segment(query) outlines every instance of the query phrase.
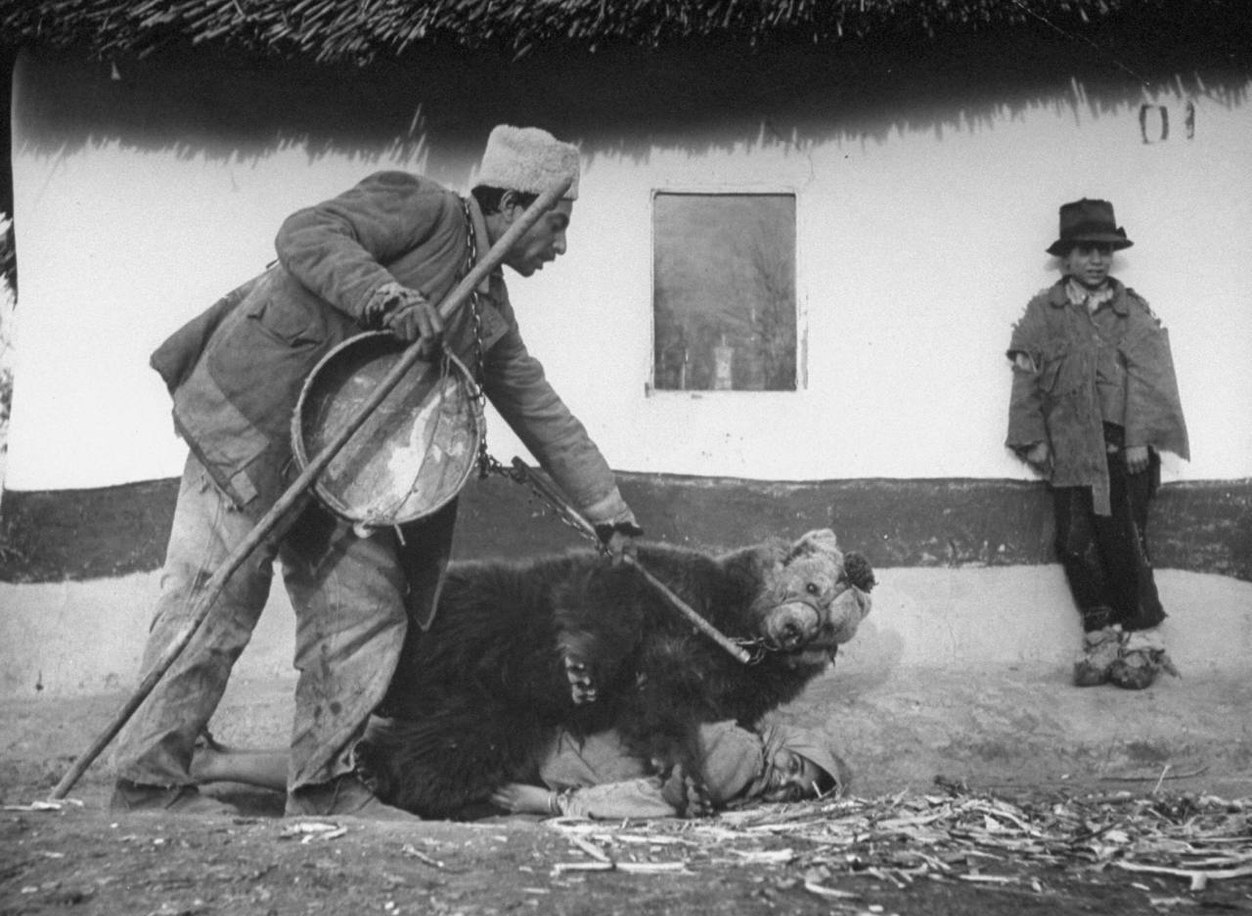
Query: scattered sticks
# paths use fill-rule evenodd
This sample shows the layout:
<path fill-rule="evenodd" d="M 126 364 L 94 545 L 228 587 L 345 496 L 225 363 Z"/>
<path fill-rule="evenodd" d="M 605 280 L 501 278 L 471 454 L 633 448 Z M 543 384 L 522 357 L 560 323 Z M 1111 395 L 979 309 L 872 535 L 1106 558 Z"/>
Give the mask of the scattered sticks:
<path fill-rule="evenodd" d="M 850 798 L 752 808 L 703 819 L 605 822 L 558 818 L 547 821 L 586 859 L 554 864 L 552 873 L 613 871 L 640 874 L 689 874 L 720 867 L 757 867 L 778 871 L 777 882 L 797 885 L 832 904 L 859 899 L 865 890 L 854 882 L 866 877 L 904 889 L 918 880 L 957 881 L 998 891 L 1050 897 L 1056 893 L 1038 879 L 1040 866 L 1076 875 L 1101 873 L 1110 868 L 1182 879 L 1197 893 L 1211 882 L 1252 877 L 1252 798 L 1228 800 L 1205 794 L 1162 795 L 1159 778 L 1149 794 L 1123 792 L 1074 795 L 1053 791 L 1018 800 L 946 786 L 941 794 L 898 794 L 877 799 Z"/>

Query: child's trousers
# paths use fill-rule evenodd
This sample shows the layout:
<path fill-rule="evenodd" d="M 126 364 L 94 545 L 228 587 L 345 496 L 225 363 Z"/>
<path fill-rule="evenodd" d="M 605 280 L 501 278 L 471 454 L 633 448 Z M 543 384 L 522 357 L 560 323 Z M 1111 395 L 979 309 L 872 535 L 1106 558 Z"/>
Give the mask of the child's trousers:
<path fill-rule="evenodd" d="M 1116 623 L 1128 632 L 1157 626 L 1166 616 L 1158 596 L 1146 540 L 1148 508 L 1159 481 L 1159 456 L 1152 451 L 1149 467 L 1136 475 L 1128 473 L 1121 450 L 1108 455 L 1112 515 L 1102 517 L 1093 513 L 1091 490 L 1087 487 L 1053 488 L 1056 529 L 1056 549 L 1087 633 Z"/>

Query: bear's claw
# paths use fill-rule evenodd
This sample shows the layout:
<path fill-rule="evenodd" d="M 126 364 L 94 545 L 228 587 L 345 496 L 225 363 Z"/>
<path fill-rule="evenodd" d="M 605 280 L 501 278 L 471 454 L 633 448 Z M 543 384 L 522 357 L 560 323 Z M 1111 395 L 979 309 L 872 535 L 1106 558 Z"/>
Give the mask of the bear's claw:
<path fill-rule="evenodd" d="M 594 703 L 597 697 L 597 691 L 587 665 L 582 658 L 567 651 L 563 658 L 566 675 L 571 688 L 571 698 L 575 705 Z"/>

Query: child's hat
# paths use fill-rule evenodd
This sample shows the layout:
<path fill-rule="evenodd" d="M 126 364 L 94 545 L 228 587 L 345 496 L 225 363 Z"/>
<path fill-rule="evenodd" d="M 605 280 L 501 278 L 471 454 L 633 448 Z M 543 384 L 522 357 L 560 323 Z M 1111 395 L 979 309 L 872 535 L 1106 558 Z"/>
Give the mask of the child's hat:
<path fill-rule="evenodd" d="M 479 172 L 474 181 L 474 185 L 508 189 L 529 194 L 540 194 L 559 181 L 568 178 L 573 179 L 562 199 L 573 201 L 577 198 L 580 166 L 579 150 L 574 145 L 560 141 L 540 128 L 499 125 L 489 135 Z"/>
<path fill-rule="evenodd" d="M 1059 239 L 1045 250 L 1050 254 L 1061 257 L 1077 242 L 1094 242 L 1110 244 L 1114 250 L 1128 248 L 1133 244 L 1126 236 L 1124 229 L 1116 225 L 1112 204 L 1108 200 L 1084 199 L 1062 205 L 1059 212 Z"/>

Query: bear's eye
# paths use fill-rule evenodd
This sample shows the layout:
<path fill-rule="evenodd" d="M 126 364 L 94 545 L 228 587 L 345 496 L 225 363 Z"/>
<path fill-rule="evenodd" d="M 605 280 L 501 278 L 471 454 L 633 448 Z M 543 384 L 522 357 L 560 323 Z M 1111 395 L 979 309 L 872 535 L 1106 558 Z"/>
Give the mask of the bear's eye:
<path fill-rule="evenodd" d="M 806 592 L 811 595 L 816 596 L 821 595 L 821 587 L 815 583 L 811 582 L 806 585 Z"/>

